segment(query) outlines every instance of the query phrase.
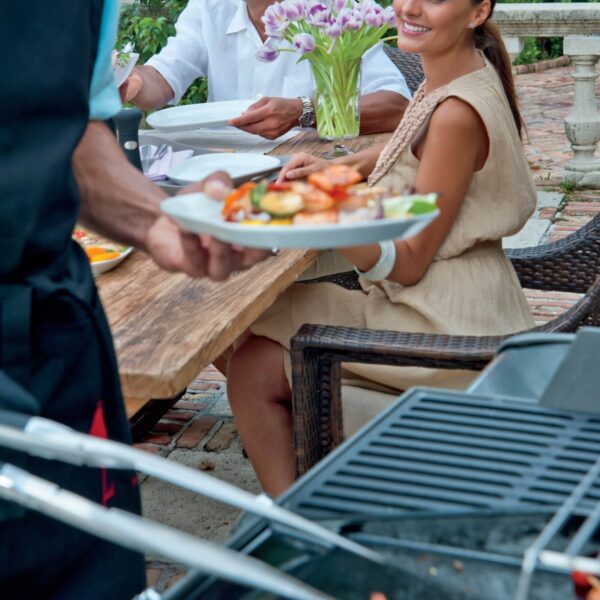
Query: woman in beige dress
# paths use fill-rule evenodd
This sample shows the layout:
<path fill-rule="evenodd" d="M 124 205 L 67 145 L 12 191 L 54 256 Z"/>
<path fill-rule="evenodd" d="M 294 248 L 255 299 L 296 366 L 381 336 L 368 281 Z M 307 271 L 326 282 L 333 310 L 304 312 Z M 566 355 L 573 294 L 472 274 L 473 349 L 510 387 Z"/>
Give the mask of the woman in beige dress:
<path fill-rule="evenodd" d="M 371 184 L 380 183 L 398 190 L 412 184 L 418 193 L 439 192 L 440 217 L 414 238 L 343 249 L 338 254 L 359 269 L 362 290 L 350 291 L 331 283 L 292 286 L 251 329 L 252 335 L 235 350 L 228 367 L 228 395 L 242 440 L 265 492 L 278 495 L 293 482 L 295 474 L 291 412 L 289 341 L 302 323 L 319 323 L 411 332 L 486 335 L 506 334 L 530 328 L 534 324 L 514 270 L 502 250 L 501 238 L 518 232 L 535 208 L 535 190 L 520 141 L 522 123 L 516 101 L 509 59 L 497 30 L 488 22 L 495 0 L 395 0 L 399 49 L 421 54 L 425 78 L 395 133 L 385 147 L 372 149 L 336 161 L 357 165 Z M 358 364 L 347 364 L 345 375 L 368 387 L 401 390 L 419 384 L 453 387 L 466 386 L 472 373 Z M 292 159 L 281 176 L 291 179 L 303 176 L 326 165 L 322 159 L 300 154 Z"/>

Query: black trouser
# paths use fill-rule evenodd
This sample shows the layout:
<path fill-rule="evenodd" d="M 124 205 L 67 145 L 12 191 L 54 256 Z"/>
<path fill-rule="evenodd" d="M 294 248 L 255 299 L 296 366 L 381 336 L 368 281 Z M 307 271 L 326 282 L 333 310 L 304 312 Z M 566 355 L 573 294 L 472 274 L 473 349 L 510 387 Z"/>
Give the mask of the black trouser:
<path fill-rule="evenodd" d="M 130 441 L 129 429 L 125 415 L 108 327 L 96 293 L 90 307 L 65 292 L 34 306 L 31 323 L 31 366 L 27 389 L 39 403 L 39 415 L 68 425 L 79 431 L 126 442 Z M 27 511 L 21 518 L 0 522 L 0 597 L 26 599 L 45 598 L 90 600 L 131 598 L 145 587 L 143 557 L 59 523 L 38 513 Z M 133 473 L 74 467 L 53 461 L 29 458 L 21 464 L 30 472 L 106 506 L 118 507 L 139 514 L 140 508 L 138 484 Z"/>

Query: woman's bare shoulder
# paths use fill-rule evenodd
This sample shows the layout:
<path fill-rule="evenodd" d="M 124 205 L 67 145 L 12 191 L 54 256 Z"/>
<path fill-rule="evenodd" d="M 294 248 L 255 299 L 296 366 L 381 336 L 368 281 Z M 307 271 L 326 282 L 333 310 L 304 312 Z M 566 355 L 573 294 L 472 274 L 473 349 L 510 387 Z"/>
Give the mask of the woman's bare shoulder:
<path fill-rule="evenodd" d="M 485 127 L 481 117 L 475 108 L 468 102 L 456 96 L 450 96 L 444 100 L 437 106 L 432 115 L 429 126 L 430 132 L 434 132 L 452 135 L 458 135 L 483 133 L 485 136 Z"/>

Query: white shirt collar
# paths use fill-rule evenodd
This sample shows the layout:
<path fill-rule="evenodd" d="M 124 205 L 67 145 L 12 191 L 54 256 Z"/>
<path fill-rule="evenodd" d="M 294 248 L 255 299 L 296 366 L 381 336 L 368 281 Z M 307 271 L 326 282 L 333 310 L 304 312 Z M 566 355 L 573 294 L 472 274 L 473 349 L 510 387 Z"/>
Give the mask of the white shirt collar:
<path fill-rule="evenodd" d="M 228 28 L 225 33 L 228 34 L 238 33 L 245 30 L 249 29 L 252 24 L 249 16 L 246 2 L 239 2 L 238 7 L 230 23 Z"/>

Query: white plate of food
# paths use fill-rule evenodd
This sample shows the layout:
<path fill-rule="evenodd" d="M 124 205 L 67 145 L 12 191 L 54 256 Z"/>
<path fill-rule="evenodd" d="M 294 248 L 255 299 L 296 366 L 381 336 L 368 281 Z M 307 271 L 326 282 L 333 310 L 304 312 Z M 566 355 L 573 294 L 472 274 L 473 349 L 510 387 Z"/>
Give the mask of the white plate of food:
<path fill-rule="evenodd" d="M 167 175 L 170 180 L 180 185 L 187 185 L 201 180 L 212 173 L 219 170 L 227 172 L 236 185 L 244 180 L 269 173 L 280 168 L 281 162 L 278 158 L 259 154 L 239 153 L 209 153 L 190 158 L 178 164 L 168 171 Z"/>
<path fill-rule="evenodd" d="M 73 237 L 83 248 L 89 260 L 92 273 L 94 277 L 113 269 L 126 259 L 133 252 L 133 247 L 120 245 L 79 227 L 76 227 L 73 233 Z"/>
<path fill-rule="evenodd" d="M 228 126 L 228 121 L 242 114 L 255 100 L 231 100 L 178 106 L 172 107 L 154 112 L 147 117 L 146 121 L 152 128 L 166 132 L 186 131 L 201 128 L 210 128 Z"/>
<path fill-rule="evenodd" d="M 319 249 L 347 247 L 414 236 L 438 216 L 439 212 L 436 206 L 436 194 L 418 195 L 398 195 L 381 188 L 369 188 L 364 184 L 356 184 L 356 179 L 348 181 L 344 169 L 337 166 L 333 169 L 347 183 L 332 185 L 327 191 L 315 184 L 323 173 L 311 175 L 308 182 L 292 182 L 288 184 L 273 184 L 266 181 L 246 183 L 233 192 L 224 202 L 218 202 L 201 193 L 176 196 L 162 202 L 161 209 L 172 218 L 186 231 L 210 235 L 225 242 L 258 248 L 310 248 Z"/>

